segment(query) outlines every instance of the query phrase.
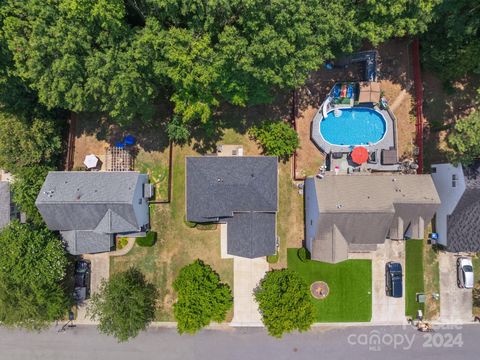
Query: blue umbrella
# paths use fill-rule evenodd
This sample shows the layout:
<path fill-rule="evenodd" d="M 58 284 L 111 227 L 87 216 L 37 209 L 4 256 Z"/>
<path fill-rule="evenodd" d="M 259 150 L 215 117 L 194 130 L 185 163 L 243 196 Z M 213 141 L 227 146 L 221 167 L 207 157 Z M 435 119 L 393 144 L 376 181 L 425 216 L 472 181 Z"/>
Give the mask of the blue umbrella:
<path fill-rule="evenodd" d="M 127 135 L 126 137 L 125 135 L 123 142 L 124 140 L 125 145 L 134 145 L 135 143 L 135 137 L 131 135 Z"/>

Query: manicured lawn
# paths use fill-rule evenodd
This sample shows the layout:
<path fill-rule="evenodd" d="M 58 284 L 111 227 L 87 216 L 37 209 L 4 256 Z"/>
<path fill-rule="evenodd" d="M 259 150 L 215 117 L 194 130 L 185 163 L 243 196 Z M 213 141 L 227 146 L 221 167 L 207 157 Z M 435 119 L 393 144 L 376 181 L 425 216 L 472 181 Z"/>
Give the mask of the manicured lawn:
<path fill-rule="evenodd" d="M 409 317 L 416 318 L 417 310 L 422 310 L 424 313 L 424 304 L 416 302 L 416 293 L 424 293 L 424 278 L 423 255 L 423 248 L 424 244 L 423 240 L 407 240 L 405 244 L 406 249 L 405 270 L 405 275 L 404 279 L 405 283 L 405 314 Z"/>
<path fill-rule="evenodd" d="M 472 257 L 472 261 L 474 272 L 474 279 L 475 287 L 476 289 L 480 289 L 480 258 L 478 253 L 477 252 L 477 256 Z M 480 316 L 480 304 L 477 300 L 476 302 L 474 297 L 473 306 L 473 315 L 476 316 Z"/>
<path fill-rule="evenodd" d="M 298 249 L 287 249 L 288 268 L 297 271 L 304 279 L 309 286 L 315 281 L 324 281 L 328 284 L 330 291 L 329 295 L 324 299 L 318 300 L 311 297 L 312 302 L 315 306 L 316 310 L 316 322 L 367 322 L 371 320 L 372 310 L 372 301 L 371 297 L 372 285 L 372 268 L 370 260 L 349 260 L 336 264 L 330 264 L 308 260 L 304 263 L 298 258 L 297 253 Z"/>

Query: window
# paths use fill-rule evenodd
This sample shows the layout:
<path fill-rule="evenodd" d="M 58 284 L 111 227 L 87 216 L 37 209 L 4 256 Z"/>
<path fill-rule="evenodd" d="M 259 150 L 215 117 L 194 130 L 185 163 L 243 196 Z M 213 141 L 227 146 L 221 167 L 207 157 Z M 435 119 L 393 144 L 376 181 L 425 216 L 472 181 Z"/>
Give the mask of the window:
<path fill-rule="evenodd" d="M 141 197 L 138 201 L 138 205 L 139 203 L 141 205 L 143 201 L 143 200 Z"/>
<path fill-rule="evenodd" d="M 437 172 L 437 168 L 436 167 L 432 167 L 431 169 L 431 173 L 436 173 Z"/>

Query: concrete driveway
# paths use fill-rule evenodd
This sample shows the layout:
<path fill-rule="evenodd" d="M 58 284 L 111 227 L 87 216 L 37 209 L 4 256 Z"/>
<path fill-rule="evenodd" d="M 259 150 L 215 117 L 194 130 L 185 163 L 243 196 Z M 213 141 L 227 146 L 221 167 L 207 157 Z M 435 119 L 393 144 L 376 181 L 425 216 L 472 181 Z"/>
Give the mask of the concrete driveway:
<path fill-rule="evenodd" d="M 440 321 L 447 323 L 458 323 L 472 321 L 472 290 L 462 289 L 458 288 L 457 284 L 456 261 L 458 257 L 451 253 L 440 253 L 439 256 L 440 280 Z"/>
<path fill-rule="evenodd" d="M 372 255 L 372 322 L 377 323 L 389 323 L 393 324 L 406 323 L 405 308 L 405 297 L 399 298 L 388 297 L 385 292 L 385 264 L 390 261 L 401 262 L 403 271 L 405 268 L 405 241 L 394 241 L 387 239 L 384 244 L 378 245 L 377 249 Z M 403 281 L 403 292 L 405 295 L 405 281 Z"/>
<path fill-rule="evenodd" d="M 102 278 L 108 280 L 109 276 L 110 254 L 108 253 L 101 253 L 99 254 L 87 254 L 83 255 L 83 259 L 91 261 L 91 288 L 90 293 L 92 294 L 98 291 L 100 287 Z M 91 323 L 90 319 L 86 317 L 86 309 L 88 305 L 88 300 L 82 304 L 78 306 L 77 317 L 76 322 L 83 324 L 89 324 Z"/>
<path fill-rule="evenodd" d="M 263 326 L 257 304 L 252 293 L 269 269 L 268 262 L 267 264 L 265 257 L 253 259 L 249 259 L 240 257 L 234 257 L 234 315 L 230 326 Z"/>

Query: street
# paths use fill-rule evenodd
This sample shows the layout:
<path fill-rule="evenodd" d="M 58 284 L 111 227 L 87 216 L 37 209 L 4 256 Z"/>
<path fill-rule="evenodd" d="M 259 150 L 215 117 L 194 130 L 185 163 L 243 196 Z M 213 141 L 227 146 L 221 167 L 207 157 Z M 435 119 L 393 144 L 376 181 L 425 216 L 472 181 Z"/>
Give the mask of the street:
<path fill-rule="evenodd" d="M 422 334 L 410 326 L 360 327 L 349 327 L 330 329 L 326 327 L 316 328 L 307 333 L 287 335 L 279 340 L 268 336 L 263 328 L 241 328 L 221 330 L 205 330 L 194 336 L 177 334 L 175 329 L 151 328 L 137 338 L 127 343 L 119 344 L 112 338 L 98 334 L 94 326 L 79 326 L 58 334 L 58 327 L 41 333 L 31 333 L 0 328 L 0 359 L 17 360 L 95 359 L 110 360 L 177 359 L 181 360 L 198 359 L 235 359 L 246 360 L 272 358 L 276 360 L 289 359 L 406 359 L 476 359 L 480 348 L 480 325 L 460 325 L 443 326 L 432 333 Z"/>

